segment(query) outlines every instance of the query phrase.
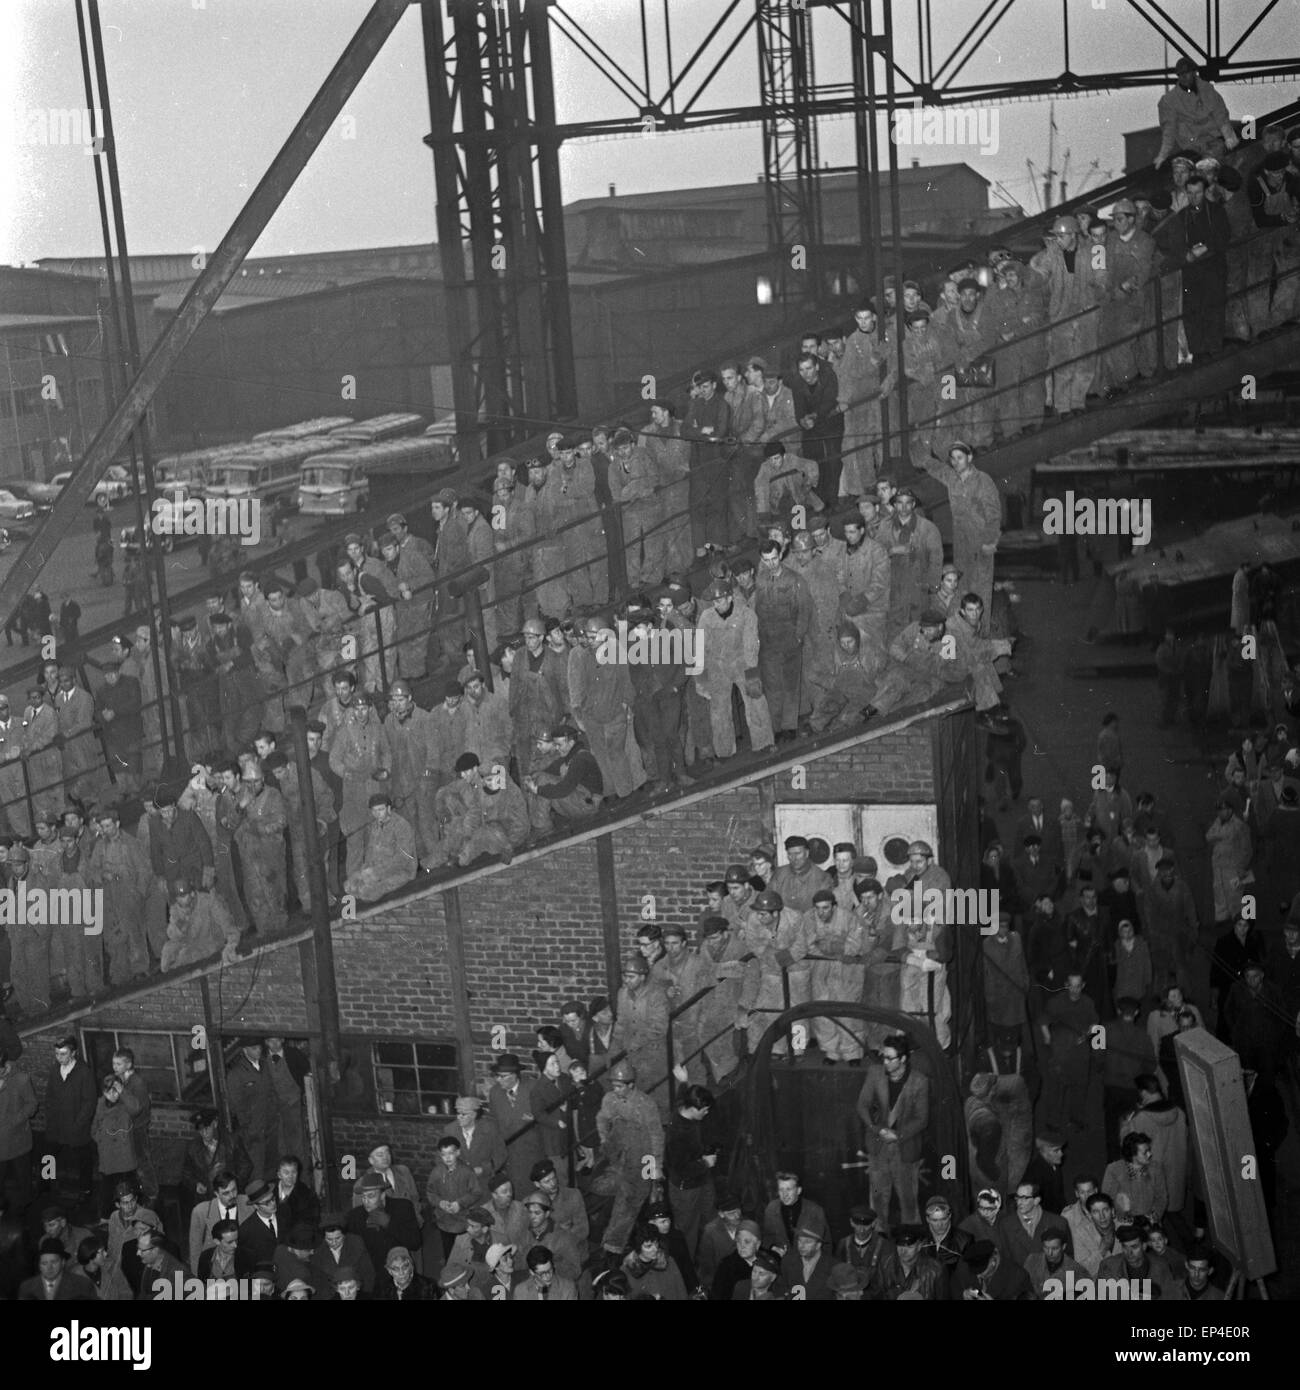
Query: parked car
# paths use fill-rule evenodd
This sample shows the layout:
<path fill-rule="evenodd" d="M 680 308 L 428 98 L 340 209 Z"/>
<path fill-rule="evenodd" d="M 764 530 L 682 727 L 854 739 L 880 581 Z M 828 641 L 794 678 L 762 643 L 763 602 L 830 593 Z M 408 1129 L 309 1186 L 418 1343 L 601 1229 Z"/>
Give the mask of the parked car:
<path fill-rule="evenodd" d="M 103 476 L 96 484 L 87 501 L 87 505 L 97 505 L 101 496 L 106 496 L 110 505 L 126 500 L 132 493 L 131 477 L 127 469 L 120 465 L 110 465 Z M 56 486 L 60 494 L 73 475 L 71 471 L 65 471 L 55 475 L 50 481 L 50 486 Z"/>
<path fill-rule="evenodd" d="M 30 501 L 38 513 L 44 513 L 50 510 L 62 489 L 51 482 L 38 482 L 22 479 L 18 480 L 5 480 L 4 487 L 18 497 Z"/>
<path fill-rule="evenodd" d="M 30 500 L 15 495 L 12 491 L 0 489 L 0 520 L 11 521 L 20 521 L 33 519 L 36 514 L 36 508 Z"/>

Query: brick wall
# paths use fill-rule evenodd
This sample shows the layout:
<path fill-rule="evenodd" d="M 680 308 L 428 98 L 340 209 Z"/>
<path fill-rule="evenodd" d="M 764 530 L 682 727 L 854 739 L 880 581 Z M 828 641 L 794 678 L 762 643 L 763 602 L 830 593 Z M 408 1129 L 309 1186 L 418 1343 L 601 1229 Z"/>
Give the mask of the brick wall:
<path fill-rule="evenodd" d="M 603 924 L 595 841 L 586 841 L 475 881 L 460 890 L 474 1073 L 483 1079 L 492 1056 L 493 1028 L 503 1028 L 505 1048 L 529 1059 L 537 1023 L 556 1020 L 564 1000 L 606 993 Z M 772 805 L 792 801 L 932 801 L 935 783 L 929 720 L 805 762 L 804 786 L 795 788 L 790 770 L 656 816 L 611 835 L 620 947 L 630 953 L 647 894 L 654 897 L 654 921 L 694 926 L 704 908 L 703 887 L 758 841 L 773 838 Z M 436 890 L 376 915 L 335 925 L 333 944 L 343 1033 L 448 1039 L 456 1037 L 443 895 Z M 236 1031 L 305 1031 L 307 1023 L 297 949 L 290 947 L 210 978 L 215 1005 L 225 1026 Z M 380 1140 L 388 1138 L 422 1183 L 435 1157 L 433 1142 L 446 1118 L 348 1115 L 336 1117 L 337 1150 L 361 1157 Z M 159 989 L 144 1000 L 85 1020 L 86 1027 L 187 1028 L 204 1020 L 197 983 Z M 159 1136 L 188 1129 L 180 1107 L 157 1106 L 153 1128 Z M 30 1040 L 41 1080 L 51 1040 Z"/>

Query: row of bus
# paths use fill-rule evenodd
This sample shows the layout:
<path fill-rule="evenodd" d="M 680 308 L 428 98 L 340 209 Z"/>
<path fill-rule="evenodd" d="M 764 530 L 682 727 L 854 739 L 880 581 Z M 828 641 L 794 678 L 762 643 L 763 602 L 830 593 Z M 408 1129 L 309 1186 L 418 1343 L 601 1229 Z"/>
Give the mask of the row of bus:
<path fill-rule="evenodd" d="M 259 500 L 264 506 L 299 510 L 306 514 L 339 516 L 367 509 L 370 503 L 371 478 L 377 469 L 392 465 L 431 477 L 454 470 L 458 457 L 453 419 L 438 422 L 418 433 L 425 422 L 419 415 L 388 414 L 358 423 L 345 417 L 321 417 L 256 435 L 249 442 L 189 451 L 160 458 L 156 467 L 157 485 L 164 496 Z"/>

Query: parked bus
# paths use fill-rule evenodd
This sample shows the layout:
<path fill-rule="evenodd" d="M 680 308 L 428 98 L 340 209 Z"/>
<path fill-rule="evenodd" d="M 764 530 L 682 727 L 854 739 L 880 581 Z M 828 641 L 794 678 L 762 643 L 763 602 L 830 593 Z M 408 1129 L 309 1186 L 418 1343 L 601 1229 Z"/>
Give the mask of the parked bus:
<path fill-rule="evenodd" d="M 362 421 L 349 421 L 329 432 L 329 438 L 343 441 L 349 444 L 366 445 L 397 437 L 411 434 L 421 429 L 424 423 L 423 417 L 409 413 L 390 413 Z"/>
<path fill-rule="evenodd" d="M 277 443 L 292 442 L 324 434 L 353 423 L 351 417 L 317 417 L 259 433 L 253 436 L 253 443 Z"/>
<path fill-rule="evenodd" d="M 156 484 L 160 489 L 179 482 L 192 490 L 201 490 L 206 480 L 206 470 L 213 462 L 247 451 L 249 446 L 244 443 L 232 443 L 163 456 L 156 461 L 154 472 Z"/>
<path fill-rule="evenodd" d="M 206 497 L 236 498 L 249 497 L 258 499 L 265 505 L 291 506 L 296 502 L 301 466 L 307 458 L 343 448 L 343 444 L 328 438 L 315 437 L 294 442 L 249 447 L 239 453 L 224 458 L 209 466 L 204 493 Z"/>
<path fill-rule="evenodd" d="M 362 447 L 352 447 L 305 459 L 300 472 L 298 502 L 300 512 L 311 515 L 343 515 L 367 509 L 371 503 L 371 481 L 374 474 L 395 472 L 413 476 L 418 481 L 431 480 L 454 471 L 457 462 L 454 438 L 422 436 L 394 439 Z"/>

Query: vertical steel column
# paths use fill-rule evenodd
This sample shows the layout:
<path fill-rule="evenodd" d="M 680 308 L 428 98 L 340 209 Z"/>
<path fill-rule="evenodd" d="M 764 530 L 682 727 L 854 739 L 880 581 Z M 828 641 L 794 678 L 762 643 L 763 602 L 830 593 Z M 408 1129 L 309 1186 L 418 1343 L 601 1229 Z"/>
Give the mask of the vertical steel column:
<path fill-rule="evenodd" d="M 496 148 L 498 217 L 507 260 L 500 275 L 500 292 L 510 327 L 507 364 L 514 415 L 540 419 L 549 418 L 550 396 L 538 227 L 530 135 L 528 27 L 525 22 L 525 0 L 501 0 L 488 29 L 496 31 L 489 64 L 493 80 L 492 106 L 498 143 Z"/>
<path fill-rule="evenodd" d="M 469 284 L 466 275 L 464 241 L 460 212 L 460 173 L 458 152 L 449 140 L 454 124 L 454 98 L 447 89 L 448 59 L 442 12 L 442 0 L 422 0 L 421 6 L 426 79 L 432 136 L 429 141 L 433 157 L 435 185 L 435 217 L 443 286 L 444 313 L 451 370 L 457 434 L 464 437 L 477 427 L 480 405 L 470 347 L 472 336 Z"/>
<path fill-rule="evenodd" d="M 560 141 L 549 134 L 557 125 L 549 24 L 544 8 L 524 1 L 524 13 L 529 26 L 533 112 L 537 143 L 536 163 L 541 217 L 540 248 L 544 322 L 549 330 L 549 356 L 553 373 L 551 410 L 545 413 L 561 419 L 577 417 L 578 407 L 561 179 L 559 168 Z"/>
<path fill-rule="evenodd" d="M 812 108 L 815 85 L 813 71 L 811 18 L 805 5 L 797 7 L 789 0 L 755 0 L 756 5 L 761 107 L 764 111 L 763 132 L 765 193 L 767 201 L 769 245 L 780 255 L 780 299 L 809 298 L 818 303 L 822 296 L 820 265 L 821 221 L 816 126 Z M 796 245 L 804 247 L 805 270 L 793 271 L 790 249 Z M 814 290 L 806 293 L 810 278 Z"/>
<path fill-rule="evenodd" d="M 892 137 L 887 140 L 888 150 L 890 221 L 890 262 L 896 285 L 895 331 L 897 338 L 898 405 L 897 436 L 904 459 L 909 451 L 909 417 L 904 362 L 903 339 L 905 329 L 902 286 L 905 272 L 903 263 L 900 195 L 897 143 Z M 892 0 L 884 0 L 880 51 L 884 66 L 886 82 L 886 108 L 891 114 L 895 107 L 896 95 L 892 19 Z"/>
<path fill-rule="evenodd" d="M 870 0 L 852 0 L 849 18 L 850 53 L 854 102 L 854 120 L 859 236 L 862 249 L 862 275 L 863 297 L 868 297 L 877 290 L 876 250 L 878 213 L 876 182 L 875 135 L 875 112 L 867 97 L 871 58 L 867 46 L 864 10 Z"/>
<path fill-rule="evenodd" d="M 337 983 L 333 953 L 324 847 L 319 834 L 307 736 L 307 717 L 305 709 L 295 706 L 289 712 L 292 751 L 302 802 L 302 824 L 311 899 L 312 940 L 300 944 L 299 955 L 309 1024 L 312 1032 L 312 1049 L 326 1192 L 331 1205 L 337 1199 L 339 1171 L 333 1128 L 333 1091 L 340 1078 L 341 1028 Z"/>
<path fill-rule="evenodd" d="M 512 442 L 510 432 L 499 423 L 511 414 L 502 317 L 505 309 L 497 292 L 497 273 L 493 263 L 498 234 L 491 177 L 493 157 L 489 142 L 484 86 L 492 33 L 480 27 L 480 16 L 491 25 L 493 10 L 472 0 L 449 0 L 449 14 L 453 21 L 456 69 L 455 85 L 460 97 L 463 159 L 462 188 L 472 263 L 479 386 L 484 412 L 488 419 L 487 444 L 490 453 L 506 447 Z"/>
<path fill-rule="evenodd" d="M 113 321 L 122 368 L 121 390 L 139 370 L 141 357 L 135 316 L 131 277 L 98 0 L 87 0 L 88 26 L 78 4 L 77 15 L 89 109 L 101 111 L 103 151 L 106 157 L 109 200 L 111 205 L 121 287 L 120 313 L 104 199 L 104 181 L 97 151 L 94 156 L 101 220 L 104 224 L 105 262 Z M 151 632 L 151 656 L 158 709 L 162 762 L 166 762 L 169 725 L 176 757 L 184 761 L 179 700 L 168 674 L 172 668 L 170 616 L 161 546 L 148 546 L 147 507 L 154 497 L 154 477 L 146 411 L 137 424 L 131 450 L 136 519 L 142 562 L 151 571 L 158 606 L 149 605 L 148 620 Z M 91 76 L 85 53 L 85 31 L 88 27 L 93 50 L 96 103 L 91 100 Z M 134 450 L 138 439 L 143 467 L 143 496 L 141 470 Z"/>

